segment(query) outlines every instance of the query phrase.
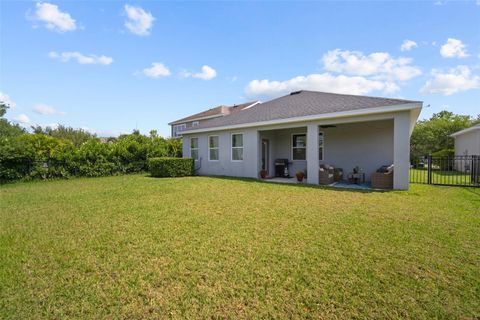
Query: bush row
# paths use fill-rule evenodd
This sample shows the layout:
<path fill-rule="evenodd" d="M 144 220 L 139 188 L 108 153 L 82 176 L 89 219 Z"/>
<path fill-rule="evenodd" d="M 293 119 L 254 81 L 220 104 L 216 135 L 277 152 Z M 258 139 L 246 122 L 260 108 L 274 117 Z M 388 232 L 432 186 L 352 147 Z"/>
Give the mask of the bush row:
<path fill-rule="evenodd" d="M 69 140 L 57 138 L 44 134 L 34 134 L 26 133 L 9 137 L 0 137 L 0 182 L 19 180 L 46 179 L 55 178 L 66 178 L 74 176 L 83 176 L 92 177 L 148 171 L 148 159 L 155 157 L 181 157 L 181 141 L 177 139 L 165 139 L 156 135 L 147 136 L 136 133 L 121 136 L 108 142 L 103 142 L 94 136 L 77 146 Z"/>

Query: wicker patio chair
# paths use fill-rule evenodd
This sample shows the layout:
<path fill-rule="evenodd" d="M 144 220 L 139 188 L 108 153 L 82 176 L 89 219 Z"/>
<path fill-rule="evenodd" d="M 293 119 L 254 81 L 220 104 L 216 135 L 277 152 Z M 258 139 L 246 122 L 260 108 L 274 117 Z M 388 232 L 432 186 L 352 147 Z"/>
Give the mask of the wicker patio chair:
<path fill-rule="evenodd" d="M 383 173 L 381 172 L 376 172 L 372 173 L 371 178 L 371 182 L 372 188 L 377 189 L 393 189 L 393 170 L 391 171 Z"/>
<path fill-rule="evenodd" d="M 332 169 L 325 169 L 321 168 L 319 171 L 319 184 L 324 185 L 328 185 L 334 182 L 334 170 Z"/>

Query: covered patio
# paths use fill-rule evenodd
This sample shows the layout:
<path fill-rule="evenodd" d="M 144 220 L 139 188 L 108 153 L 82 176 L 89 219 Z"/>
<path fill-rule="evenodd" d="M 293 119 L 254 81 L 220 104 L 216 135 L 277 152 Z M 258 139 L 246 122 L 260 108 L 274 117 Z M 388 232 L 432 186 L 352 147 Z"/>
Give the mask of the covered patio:
<path fill-rule="evenodd" d="M 400 139 L 395 139 L 395 123 L 399 121 L 409 121 L 409 119 L 390 118 L 355 120 L 347 119 L 337 120 L 333 122 L 313 123 L 301 126 L 292 125 L 287 127 L 263 129 L 258 131 L 259 147 L 259 167 L 266 181 L 282 183 L 297 183 L 296 174 L 302 172 L 306 175 L 303 183 L 325 185 L 341 188 L 363 189 L 380 188 L 390 189 L 395 188 L 395 171 L 409 169 L 400 167 L 393 172 L 389 172 L 390 176 L 380 175 L 383 184 L 379 188 L 377 170 L 383 166 L 391 166 L 401 158 L 409 154 L 409 145 Z M 397 180 L 397 187 L 406 182 Z"/>

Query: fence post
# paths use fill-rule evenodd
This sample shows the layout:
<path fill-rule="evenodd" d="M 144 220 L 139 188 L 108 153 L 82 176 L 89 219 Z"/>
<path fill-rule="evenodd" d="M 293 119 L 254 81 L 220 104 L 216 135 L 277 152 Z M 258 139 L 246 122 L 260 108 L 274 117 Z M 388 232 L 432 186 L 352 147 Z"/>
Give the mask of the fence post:
<path fill-rule="evenodd" d="M 471 184 L 475 184 L 479 182 L 479 176 L 480 172 L 479 171 L 480 165 L 479 160 L 480 160 L 478 156 L 474 155 L 472 155 L 470 171 L 471 173 Z"/>
<path fill-rule="evenodd" d="M 433 156 L 429 155 L 427 157 L 427 184 L 432 184 L 432 157 Z"/>

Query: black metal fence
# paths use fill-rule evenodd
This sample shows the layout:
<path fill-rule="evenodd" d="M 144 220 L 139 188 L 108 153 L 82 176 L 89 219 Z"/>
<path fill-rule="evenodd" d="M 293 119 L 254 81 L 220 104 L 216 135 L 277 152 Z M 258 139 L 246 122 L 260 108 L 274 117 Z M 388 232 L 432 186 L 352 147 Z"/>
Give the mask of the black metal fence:
<path fill-rule="evenodd" d="M 469 156 L 452 156 L 440 157 L 428 156 L 420 157 L 411 161 L 410 176 L 409 178 L 411 183 L 418 183 L 438 185 L 461 186 L 467 186 L 480 187 L 480 156 L 471 155 Z"/>

